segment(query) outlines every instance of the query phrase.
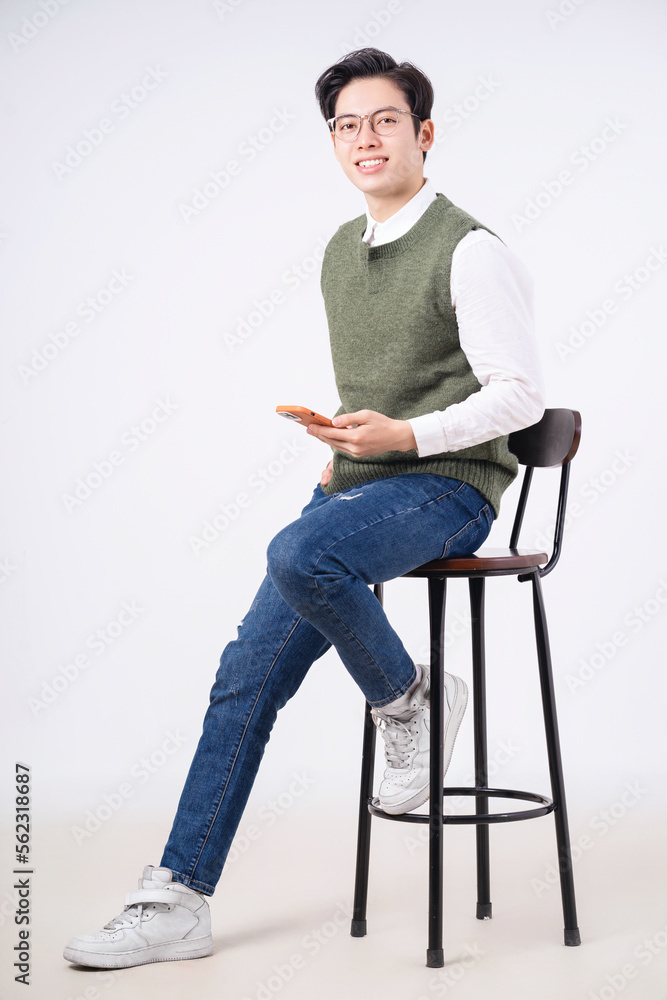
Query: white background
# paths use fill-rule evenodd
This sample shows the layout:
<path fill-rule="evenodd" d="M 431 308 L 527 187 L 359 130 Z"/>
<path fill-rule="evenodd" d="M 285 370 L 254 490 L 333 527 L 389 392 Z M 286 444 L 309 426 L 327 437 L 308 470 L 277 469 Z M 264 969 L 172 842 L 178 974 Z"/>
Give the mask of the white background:
<path fill-rule="evenodd" d="M 312 92 L 318 74 L 346 51 L 370 43 L 423 68 L 433 81 L 438 138 L 424 170 L 436 188 L 498 233 L 520 256 L 535 277 L 538 334 L 550 405 L 578 408 L 583 415 L 583 443 L 573 467 L 570 520 L 559 570 L 545 581 L 573 832 L 578 836 L 634 782 L 633 811 L 664 814 L 664 614 L 667 574 L 661 522 L 666 221 L 664 191 L 665 5 L 657 0 L 564 2 L 532 0 L 313 4 L 305 0 L 213 2 L 72 0 L 64 6 L 5 0 L 0 10 L 3 171 L 0 252 L 3 270 L 1 406 L 3 479 L 0 607 L 5 700 L 1 786 L 6 822 L 11 821 L 13 761 L 26 761 L 33 771 L 35 820 L 59 831 L 84 863 L 98 833 L 77 841 L 73 830 L 128 781 L 132 792 L 104 823 L 104 838 L 126 839 L 143 822 L 157 823 L 165 836 L 198 738 L 217 661 L 263 578 L 267 542 L 307 503 L 329 451 L 273 414 L 277 403 L 297 402 L 331 414 L 337 406 L 316 257 L 340 223 L 364 212 L 363 198 L 342 175 Z M 298 807 L 323 811 L 355 802 L 360 746 L 361 696 L 332 651 L 317 663 L 277 724 L 248 808 L 250 816 L 289 787 L 294 772 L 313 780 Z M 489 586 L 489 724 L 492 755 L 507 740 L 517 749 L 502 767 L 500 785 L 547 789 L 527 588 L 505 579 Z M 422 581 L 398 581 L 387 588 L 387 611 L 413 657 L 424 660 L 427 641 L 426 596 Z M 450 586 L 448 668 L 470 678 L 465 588 Z M 524 542 L 544 544 L 558 474 L 549 474 Z M 470 775 L 469 721 L 450 772 L 454 783 Z M 85 496 L 80 486 L 114 451 L 121 459 Z M 512 489 L 492 539 L 501 545 L 509 530 Z M 141 610 L 126 628 L 113 628 L 125 601 Z M 100 654 L 90 647 L 91 634 L 121 631 Z M 195 552 L 192 539 L 220 514 L 212 539 Z M 160 400 L 172 411 L 160 424 L 149 421 Z M 211 181 L 232 159 L 240 165 L 236 175 Z M 100 311 L 90 323 L 82 303 L 92 295 Z M 115 271 L 126 276 L 113 297 L 105 293 Z M 142 442 L 131 429 L 145 420 Z"/>

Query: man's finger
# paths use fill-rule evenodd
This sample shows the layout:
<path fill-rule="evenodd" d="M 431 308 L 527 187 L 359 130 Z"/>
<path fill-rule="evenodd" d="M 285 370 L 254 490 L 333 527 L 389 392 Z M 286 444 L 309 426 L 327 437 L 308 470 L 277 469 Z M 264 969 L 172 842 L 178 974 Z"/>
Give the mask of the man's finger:
<path fill-rule="evenodd" d="M 307 432 L 328 444 L 335 444 L 338 442 L 344 442 L 349 441 L 350 429 L 344 428 L 333 428 L 321 426 L 316 427 L 316 425 L 312 424 L 308 427 Z"/>
<path fill-rule="evenodd" d="M 361 417 L 361 411 L 349 414 L 342 414 L 333 418 L 334 425 L 337 427 L 347 427 L 362 422 Z"/>

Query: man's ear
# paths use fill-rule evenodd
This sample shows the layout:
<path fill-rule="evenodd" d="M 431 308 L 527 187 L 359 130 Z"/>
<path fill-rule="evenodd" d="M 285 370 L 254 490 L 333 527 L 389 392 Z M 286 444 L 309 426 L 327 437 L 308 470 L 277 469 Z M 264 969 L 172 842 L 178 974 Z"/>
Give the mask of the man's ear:
<path fill-rule="evenodd" d="M 435 128 L 433 120 L 429 119 L 420 122 L 420 133 L 421 131 L 419 146 L 421 150 L 427 151 L 431 149 L 435 140 Z"/>

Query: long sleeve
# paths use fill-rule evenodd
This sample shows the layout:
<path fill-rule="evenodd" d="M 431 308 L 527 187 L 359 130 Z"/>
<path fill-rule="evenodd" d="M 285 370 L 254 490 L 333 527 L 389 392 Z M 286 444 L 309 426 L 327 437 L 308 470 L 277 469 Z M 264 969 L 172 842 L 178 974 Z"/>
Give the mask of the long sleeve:
<path fill-rule="evenodd" d="M 461 240 L 453 253 L 451 273 L 451 296 L 457 319 L 461 346 L 482 389 L 460 403 L 410 420 L 420 457 L 463 449 L 512 432 L 537 422 L 544 412 L 544 393 L 542 376 L 534 333 L 532 279 L 518 258 L 496 237 L 484 230 L 474 230 Z"/>

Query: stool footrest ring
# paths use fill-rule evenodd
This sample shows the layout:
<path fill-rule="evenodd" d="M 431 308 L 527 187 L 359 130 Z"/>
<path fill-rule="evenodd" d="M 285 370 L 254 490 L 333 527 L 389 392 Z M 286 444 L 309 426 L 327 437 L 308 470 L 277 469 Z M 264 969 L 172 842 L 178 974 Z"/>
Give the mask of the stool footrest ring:
<path fill-rule="evenodd" d="M 554 810 L 555 806 L 553 800 L 540 794 L 512 789 L 501 789 L 476 786 L 472 787 L 444 787 L 442 797 L 465 795 L 472 796 L 511 799 L 537 803 L 537 807 L 506 812 L 464 814 L 460 815 L 450 814 L 443 815 L 443 824 L 461 824 L 476 825 L 518 821 L 545 816 Z M 380 818 L 401 822 L 420 823 L 430 823 L 429 813 L 407 813 L 395 815 L 387 813 L 381 808 L 378 797 L 368 799 L 368 809 L 371 814 Z"/>

